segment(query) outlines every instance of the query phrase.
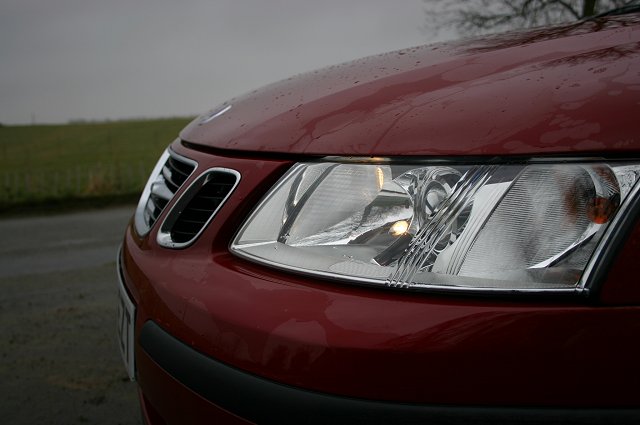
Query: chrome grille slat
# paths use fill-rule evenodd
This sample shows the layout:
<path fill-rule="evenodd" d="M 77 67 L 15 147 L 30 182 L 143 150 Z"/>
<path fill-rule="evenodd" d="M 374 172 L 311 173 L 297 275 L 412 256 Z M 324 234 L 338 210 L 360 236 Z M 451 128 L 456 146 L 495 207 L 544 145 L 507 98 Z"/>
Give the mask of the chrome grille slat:
<path fill-rule="evenodd" d="M 172 172 L 170 168 L 165 165 L 162 170 L 162 175 L 164 179 L 165 183 L 167 187 L 172 187 L 174 192 L 178 189 L 180 185 L 175 182 L 174 183 Z"/>
<path fill-rule="evenodd" d="M 164 181 L 158 180 L 152 184 L 151 189 L 151 196 L 157 198 L 162 199 L 168 202 L 173 196 L 176 191 L 171 191 Z"/>
<path fill-rule="evenodd" d="M 135 221 L 136 229 L 140 235 L 144 235 L 151 229 L 173 197 L 195 169 L 198 164 L 194 161 L 183 157 L 170 150 L 167 150 L 153 172 L 142 195 L 136 214 Z"/>
<path fill-rule="evenodd" d="M 175 184 L 179 185 L 183 184 L 192 172 L 188 167 L 183 166 L 183 163 L 178 161 L 173 158 L 169 158 L 167 165 L 171 167 L 172 171 L 174 171 L 181 175 L 181 177 L 177 177 L 179 180 Z"/>
<path fill-rule="evenodd" d="M 154 203 L 148 201 L 145 213 L 147 214 L 145 216 L 149 222 L 155 222 L 157 219 L 161 211 Z"/>

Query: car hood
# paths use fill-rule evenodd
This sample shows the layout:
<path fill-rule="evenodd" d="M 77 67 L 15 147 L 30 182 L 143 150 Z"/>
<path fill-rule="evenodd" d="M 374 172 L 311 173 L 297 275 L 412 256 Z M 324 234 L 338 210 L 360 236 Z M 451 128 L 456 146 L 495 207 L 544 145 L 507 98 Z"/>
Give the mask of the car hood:
<path fill-rule="evenodd" d="M 418 47 L 365 58 L 296 76 L 233 99 L 193 121 L 181 133 L 181 140 L 205 147 L 238 151 L 317 155 L 408 156 L 485 155 L 563 153 L 631 152 L 639 150 L 640 84 L 640 14 L 592 20 L 564 26 L 508 33 L 476 39 Z"/>

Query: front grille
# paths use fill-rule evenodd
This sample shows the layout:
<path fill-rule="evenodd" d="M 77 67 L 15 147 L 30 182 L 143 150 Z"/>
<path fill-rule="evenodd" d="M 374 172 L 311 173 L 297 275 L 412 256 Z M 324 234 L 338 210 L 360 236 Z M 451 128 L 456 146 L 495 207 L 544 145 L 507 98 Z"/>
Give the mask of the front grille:
<path fill-rule="evenodd" d="M 170 232 L 173 241 L 180 243 L 188 242 L 196 236 L 219 207 L 234 186 L 237 180 L 236 176 L 227 172 L 213 171 L 206 176 L 207 181 L 195 195 L 186 206 L 175 222 Z"/>
<path fill-rule="evenodd" d="M 176 203 L 163 223 L 158 234 L 158 242 L 165 247 L 176 248 L 181 248 L 190 244 L 198 237 L 214 216 L 239 182 L 240 175 L 237 171 L 224 168 L 212 168 L 201 175 L 186 189 L 183 195 Z"/>
<path fill-rule="evenodd" d="M 153 172 L 142 195 L 136 212 L 135 223 L 137 232 L 141 235 L 146 234 L 153 226 L 171 199 L 195 169 L 198 164 L 194 161 L 180 156 L 172 151 L 168 150 L 161 158 Z"/>

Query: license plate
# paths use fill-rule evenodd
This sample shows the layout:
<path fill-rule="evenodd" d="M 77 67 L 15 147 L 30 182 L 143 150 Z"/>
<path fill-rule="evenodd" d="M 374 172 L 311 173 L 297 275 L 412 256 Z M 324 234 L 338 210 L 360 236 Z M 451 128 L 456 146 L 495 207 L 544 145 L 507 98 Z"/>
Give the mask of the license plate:
<path fill-rule="evenodd" d="M 132 381 L 135 380 L 134 340 L 135 312 L 135 306 L 131 300 L 125 288 L 120 275 L 120 271 L 118 271 L 119 279 L 118 302 L 117 308 L 118 330 L 118 336 L 120 351 L 129 377 Z"/>

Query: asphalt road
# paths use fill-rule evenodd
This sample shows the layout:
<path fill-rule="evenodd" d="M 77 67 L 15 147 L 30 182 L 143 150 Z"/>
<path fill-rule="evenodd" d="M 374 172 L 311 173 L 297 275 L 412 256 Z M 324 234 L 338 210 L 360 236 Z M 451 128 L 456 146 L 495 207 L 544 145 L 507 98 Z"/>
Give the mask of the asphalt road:
<path fill-rule="evenodd" d="M 126 225 L 134 210 L 130 207 L 43 217 L 0 220 L 0 389 L 0 418 L 6 424 L 141 424 L 135 384 L 128 381 L 116 344 L 116 287 L 115 257 Z"/>

